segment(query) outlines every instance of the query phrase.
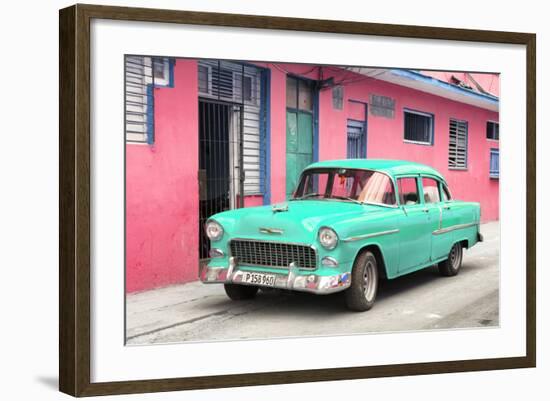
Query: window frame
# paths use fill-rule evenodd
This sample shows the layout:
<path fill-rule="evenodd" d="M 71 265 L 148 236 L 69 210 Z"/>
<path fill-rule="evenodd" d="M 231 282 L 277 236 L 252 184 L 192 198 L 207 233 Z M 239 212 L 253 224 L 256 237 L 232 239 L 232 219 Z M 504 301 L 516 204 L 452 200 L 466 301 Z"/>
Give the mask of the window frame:
<path fill-rule="evenodd" d="M 125 68 L 124 91 L 125 103 L 124 107 L 125 119 L 125 144 L 140 145 L 154 145 L 156 124 L 155 117 L 155 97 L 154 88 L 174 88 L 174 77 L 175 59 L 170 57 L 143 56 L 141 55 L 125 55 Z M 145 128 L 142 134 L 143 139 L 128 139 L 128 114 L 132 110 L 128 110 L 127 97 L 128 86 L 127 75 L 127 58 L 140 58 L 143 71 L 145 93 L 136 96 L 141 96 L 147 100 L 142 104 L 145 110 L 141 112 L 146 118 L 143 123 Z M 155 64 L 162 62 L 165 78 L 155 78 Z M 148 76 L 145 72 L 146 67 L 150 69 L 152 75 Z M 146 59 L 149 59 L 150 65 L 147 65 Z"/>
<path fill-rule="evenodd" d="M 258 76 L 249 72 L 245 72 L 243 73 L 232 70 L 233 78 L 233 101 L 235 101 L 242 95 L 242 104 L 256 107 L 260 106 L 261 98 L 260 88 L 261 86 L 261 74 Z M 245 99 L 244 85 L 245 79 L 250 79 L 250 99 Z M 238 83 L 239 79 L 238 76 L 241 76 L 241 93 L 239 93 L 239 87 Z M 258 71 L 261 67 L 254 66 Z"/>
<path fill-rule="evenodd" d="M 447 184 L 444 182 L 440 180 L 437 181 L 439 181 L 440 201 L 440 202 L 444 203 L 449 202 L 453 200 L 453 197 L 451 192 Z M 445 191 L 448 195 L 448 199 L 447 200 L 443 200 L 443 196 L 442 196 Z"/>
<path fill-rule="evenodd" d="M 489 153 L 489 178 L 492 179 L 499 180 L 500 176 L 500 149 L 498 148 L 490 148 Z M 496 154 L 498 158 L 498 170 L 495 175 L 494 170 L 491 169 L 492 156 Z"/>
<path fill-rule="evenodd" d="M 440 203 L 442 203 L 441 188 L 441 180 L 438 178 L 434 176 L 430 175 L 421 175 L 419 176 L 422 189 L 422 203 L 425 205 L 434 205 Z M 438 202 L 425 202 L 424 184 L 423 181 L 425 179 L 430 179 L 434 181 L 435 181 L 439 199 Z"/>
<path fill-rule="evenodd" d="M 434 139 L 435 135 L 435 114 L 427 112 L 413 109 L 409 108 L 403 108 L 403 142 L 405 143 L 421 145 L 426 146 L 433 146 L 435 141 Z M 406 114 L 412 114 L 430 118 L 430 138 L 429 142 L 408 139 L 405 137 L 406 133 Z"/>
<path fill-rule="evenodd" d="M 204 95 L 209 96 L 212 92 L 212 81 L 211 77 L 212 73 L 212 67 L 209 65 L 198 63 L 197 64 L 197 80 L 199 76 L 198 69 L 203 68 L 207 69 L 206 73 L 207 79 L 207 92 L 201 92 L 200 88 L 200 84 L 199 82 L 198 89 L 198 96 Z"/>
<path fill-rule="evenodd" d="M 447 147 L 447 167 L 449 170 L 462 171 L 468 171 L 468 164 L 469 136 L 469 121 L 452 117 L 449 117 L 448 134 L 448 139 L 449 139 Z M 464 123 L 466 127 L 466 132 L 464 160 L 464 166 L 449 166 L 450 160 L 449 161 L 450 156 L 449 146 L 450 144 L 450 133 L 451 135 L 450 129 L 452 120 L 458 123 Z M 458 136 L 457 141 L 458 143 Z"/>
<path fill-rule="evenodd" d="M 295 96 L 296 103 L 295 107 L 288 106 L 287 99 L 288 93 L 285 97 L 285 110 L 289 110 L 295 112 L 300 112 L 307 113 L 315 117 L 316 109 L 316 95 L 314 85 L 314 80 L 304 77 L 299 76 L 292 74 L 287 74 L 285 82 L 285 92 L 288 92 L 288 80 L 294 80 L 296 83 L 295 91 L 296 97 Z M 300 108 L 300 83 L 304 84 L 308 87 L 311 97 L 311 110 L 303 108 Z"/>
<path fill-rule="evenodd" d="M 363 159 L 367 157 L 367 132 L 366 121 L 364 121 L 348 118 L 346 121 L 346 154 L 348 157 L 349 149 L 349 128 L 352 127 L 361 129 L 360 145 L 359 154 L 359 158 Z"/>
<path fill-rule="evenodd" d="M 395 176 L 395 182 L 396 200 L 399 206 L 404 207 L 412 207 L 424 204 L 423 203 L 422 196 L 420 192 L 420 185 L 419 180 L 420 176 L 417 174 L 407 174 L 403 175 Z M 399 180 L 404 179 L 408 179 L 406 178 L 411 178 L 415 180 L 417 194 L 418 198 L 418 202 L 414 204 L 408 205 L 401 203 L 401 196 L 400 191 Z"/>
<path fill-rule="evenodd" d="M 493 127 L 499 127 L 499 125 L 500 125 L 498 121 L 491 120 L 487 120 L 486 123 L 486 138 L 488 141 L 499 142 L 500 138 L 500 129 L 499 131 L 498 138 L 491 137 L 487 137 L 487 127 L 489 124 L 493 124 Z M 495 130 L 497 129 L 493 128 L 493 134 L 497 131 Z"/>
<path fill-rule="evenodd" d="M 151 57 L 153 65 L 153 76 L 154 74 L 154 64 L 161 62 L 163 63 L 163 67 L 165 78 L 157 78 L 153 77 L 154 86 L 157 87 L 170 87 L 170 88 L 174 87 L 174 67 L 175 61 L 173 58 L 165 57 Z"/>

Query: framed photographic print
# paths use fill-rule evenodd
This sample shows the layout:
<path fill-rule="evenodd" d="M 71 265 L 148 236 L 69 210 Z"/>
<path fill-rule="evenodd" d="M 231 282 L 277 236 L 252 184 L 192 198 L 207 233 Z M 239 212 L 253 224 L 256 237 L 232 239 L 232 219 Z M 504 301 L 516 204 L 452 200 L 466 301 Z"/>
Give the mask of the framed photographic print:
<path fill-rule="evenodd" d="M 76 5 L 60 11 L 60 391 L 76 396 L 148 392 L 532 367 L 536 361 L 535 266 L 535 112 L 535 34 L 84 5 Z"/>

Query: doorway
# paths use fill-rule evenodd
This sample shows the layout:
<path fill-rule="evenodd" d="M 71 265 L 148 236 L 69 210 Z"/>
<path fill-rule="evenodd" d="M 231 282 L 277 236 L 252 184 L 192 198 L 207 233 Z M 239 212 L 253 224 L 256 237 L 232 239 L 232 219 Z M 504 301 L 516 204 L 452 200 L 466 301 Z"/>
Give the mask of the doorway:
<path fill-rule="evenodd" d="M 349 99 L 348 104 L 347 136 L 347 159 L 362 158 L 367 158 L 367 104 L 361 101 Z"/>
<path fill-rule="evenodd" d="M 210 243 L 203 228 L 208 218 L 217 213 L 243 206 L 243 189 L 244 179 L 241 168 L 242 164 L 242 129 L 243 119 L 242 106 L 223 102 L 200 99 L 199 105 L 199 251 L 201 259 L 209 258 Z"/>

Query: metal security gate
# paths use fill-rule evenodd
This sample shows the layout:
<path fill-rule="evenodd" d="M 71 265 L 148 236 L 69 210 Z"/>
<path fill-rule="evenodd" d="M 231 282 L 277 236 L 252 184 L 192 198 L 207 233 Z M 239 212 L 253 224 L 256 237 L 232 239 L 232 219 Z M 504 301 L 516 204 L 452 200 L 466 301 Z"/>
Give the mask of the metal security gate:
<path fill-rule="evenodd" d="M 200 259 L 209 258 L 210 243 L 203 228 L 209 216 L 220 212 L 244 206 L 244 175 L 242 167 L 243 144 L 242 137 L 244 119 L 242 106 L 234 104 L 201 99 L 199 103 L 199 208 Z"/>
<path fill-rule="evenodd" d="M 244 206 L 244 195 L 262 195 L 265 170 L 265 151 L 262 147 L 266 128 L 264 91 L 262 87 L 265 76 L 260 69 L 249 64 L 217 60 L 199 60 L 198 66 L 199 116 L 199 166 L 200 208 L 199 214 L 200 259 L 208 258 L 210 244 L 204 232 L 204 224 L 209 217 L 219 212 Z"/>

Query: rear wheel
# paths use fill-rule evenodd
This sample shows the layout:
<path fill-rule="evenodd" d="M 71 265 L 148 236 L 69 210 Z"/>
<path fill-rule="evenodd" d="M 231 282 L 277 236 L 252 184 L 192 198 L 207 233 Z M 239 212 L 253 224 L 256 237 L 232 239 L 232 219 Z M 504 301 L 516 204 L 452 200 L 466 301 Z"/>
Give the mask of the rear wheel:
<path fill-rule="evenodd" d="M 227 295 L 230 299 L 235 300 L 242 300 L 254 298 L 258 291 L 258 287 L 254 286 L 250 286 L 234 284 L 224 284 L 224 288 Z"/>
<path fill-rule="evenodd" d="M 378 287 L 378 271 L 376 258 L 369 250 L 358 256 L 352 269 L 351 286 L 345 292 L 345 297 L 347 306 L 350 310 L 357 311 L 366 311 L 372 308 L 374 304 Z"/>
<path fill-rule="evenodd" d="M 463 254 L 463 249 L 461 243 L 455 243 L 451 249 L 448 256 L 446 260 L 439 263 L 438 266 L 439 271 L 442 276 L 453 276 L 457 275 L 459 271 L 462 264 Z"/>

